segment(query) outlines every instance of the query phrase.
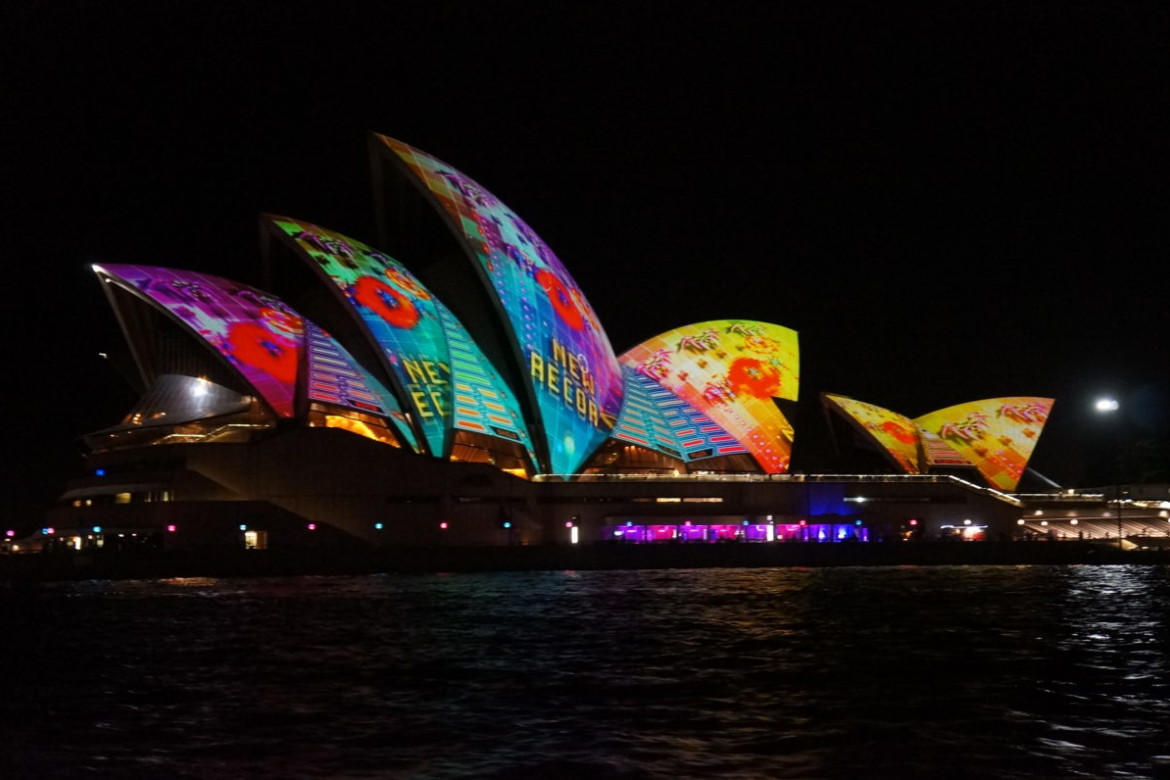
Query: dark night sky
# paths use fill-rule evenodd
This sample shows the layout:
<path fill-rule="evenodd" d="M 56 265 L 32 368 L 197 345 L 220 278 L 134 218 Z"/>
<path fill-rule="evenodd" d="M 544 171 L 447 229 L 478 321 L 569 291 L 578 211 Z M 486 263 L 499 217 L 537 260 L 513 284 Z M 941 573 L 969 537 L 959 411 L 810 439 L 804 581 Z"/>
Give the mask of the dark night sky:
<path fill-rule="evenodd" d="M 597 309 L 617 352 L 673 326 L 735 316 L 772 321 L 800 331 L 803 361 L 795 467 L 814 470 L 823 432 L 818 393 L 835 391 L 914 416 L 963 401 L 1013 394 L 1056 397 L 1053 419 L 1033 458 L 1033 467 L 1064 484 L 1089 479 L 1077 461 L 1113 434 L 1088 409 L 1095 393 L 1112 390 L 1127 400 L 1127 435 L 1167 423 L 1167 305 L 1162 270 L 1167 253 L 1170 10 L 1156 3 L 969 4 L 892 11 L 879 4 L 706 3 L 684 12 L 679 4 L 429 3 L 426 10 L 322 11 L 332 5 L 272 4 L 267 10 L 210 4 L 159 13 L 153 3 L 79 4 L 13 1 L 0 10 L 0 252 L 7 278 L 4 324 L 11 343 L 4 405 L 20 463 L 6 467 L 2 492 L 38 502 L 54 496 L 77 463 L 75 437 L 118 421 L 134 395 L 98 353 L 119 348 L 121 336 L 88 265 L 100 261 L 171 265 L 258 282 L 257 214 L 283 212 L 374 242 L 365 135 L 377 130 L 427 150 L 483 183 L 530 223 L 560 256 Z"/>

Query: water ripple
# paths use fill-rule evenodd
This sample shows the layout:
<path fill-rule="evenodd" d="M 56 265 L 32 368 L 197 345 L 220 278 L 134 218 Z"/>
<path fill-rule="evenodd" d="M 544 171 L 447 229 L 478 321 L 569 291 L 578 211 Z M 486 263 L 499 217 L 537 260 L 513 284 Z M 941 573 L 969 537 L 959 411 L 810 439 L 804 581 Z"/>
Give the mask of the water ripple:
<path fill-rule="evenodd" d="M 1170 752 L 1169 580 L 1163 567 L 971 567 L 568 572 L 56 583 L 0 593 L 2 657 L 10 659 L 0 704 L 1 777 L 348 778 L 914 778 L 1153 777 L 1150 756 Z"/>

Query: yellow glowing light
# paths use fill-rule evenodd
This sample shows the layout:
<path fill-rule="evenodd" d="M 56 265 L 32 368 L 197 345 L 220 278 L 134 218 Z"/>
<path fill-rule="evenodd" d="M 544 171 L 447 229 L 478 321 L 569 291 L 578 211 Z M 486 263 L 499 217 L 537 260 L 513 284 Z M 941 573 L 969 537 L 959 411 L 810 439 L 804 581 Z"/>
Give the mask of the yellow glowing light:
<path fill-rule="evenodd" d="M 325 427 L 338 428 L 371 439 L 382 442 L 387 442 L 387 437 L 383 434 L 381 435 L 362 421 L 336 415 L 324 415 Z"/>

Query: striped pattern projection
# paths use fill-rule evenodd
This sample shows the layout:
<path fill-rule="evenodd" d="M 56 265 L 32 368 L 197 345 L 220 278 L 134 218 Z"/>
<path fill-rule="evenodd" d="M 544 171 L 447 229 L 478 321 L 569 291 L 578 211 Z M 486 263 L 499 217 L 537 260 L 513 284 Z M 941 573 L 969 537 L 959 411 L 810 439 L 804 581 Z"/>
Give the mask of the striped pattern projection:
<path fill-rule="evenodd" d="M 406 442 L 415 452 L 419 449 L 417 440 L 410 428 L 409 422 L 397 401 L 380 383 L 364 370 L 340 344 L 314 323 L 306 320 L 305 325 L 308 364 L 307 395 L 310 400 L 343 406 L 389 419 L 400 439 Z"/>
<path fill-rule="evenodd" d="M 464 327 L 444 305 L 436 301 L 436 307 L 446 335 L 451 364 L 455 398 L 454 409 L 454 427 L 459 430 L 481 433 L 515 441 L 522 443 L 533 462 L 537 462 L 535 453 L 514 401 L 499 374 L 472 340 Z"/>
<path fill-rule="evenodd" d="M 636 444 L 689 462 L 717 456 L 746 453 L 747 449 L 725 430 L 706 415 L 656 382 L 644 376 L 627 366 L 623 366 L 626 391 L 625 402 L 613 435 L 616 439 Z"/>

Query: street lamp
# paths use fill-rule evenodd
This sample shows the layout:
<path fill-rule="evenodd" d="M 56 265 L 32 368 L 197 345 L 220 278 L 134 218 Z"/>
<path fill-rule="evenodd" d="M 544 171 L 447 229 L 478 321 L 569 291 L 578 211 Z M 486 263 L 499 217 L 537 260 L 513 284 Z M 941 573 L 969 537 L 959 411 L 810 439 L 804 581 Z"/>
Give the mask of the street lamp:
<path fill-rule="evenodd" d="M 1121 407 L 1119 403 L 1114 397 L 1103 397 L 1096 400 L 1095 405 L 1096 410 L 1101 413 L 1110 413 L 1116 411 Z"/>
<path fill-rule="evenodd" d="M 1117 507 L 1116 514 L 1118 534 L 1118 549 L 1123 550 L 1123 530 L 1122 501 L 1120 481 L 1119 465 L 1115 462 L 1112 467 L 1115 496 Z M 1107 396 L 1096 399 L 1095 408 L 1098 413 L 1106 415 L 1112 414 L 1120 409 L 1120 404 L 1117 399 L 1111 396 Z M 1120 456 L 1119 447 L 1115 444 L 1114 460 Z M 1118 438 L 1115 430 L 1115 443 Z M 1108 506 L 1108 500 L 1105 505 Z"/>

